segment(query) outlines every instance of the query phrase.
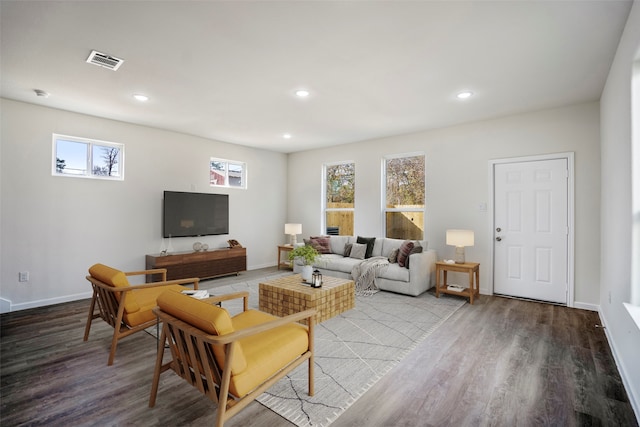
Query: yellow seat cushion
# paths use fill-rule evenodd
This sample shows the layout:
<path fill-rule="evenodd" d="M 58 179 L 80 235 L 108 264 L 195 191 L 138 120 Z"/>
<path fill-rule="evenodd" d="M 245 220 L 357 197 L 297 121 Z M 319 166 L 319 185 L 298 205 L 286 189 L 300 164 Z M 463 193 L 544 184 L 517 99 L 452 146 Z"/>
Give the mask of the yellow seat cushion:
<path fill-rule="evenodd" d="M 303 325 L 296 323 L 282 326 L 238 341 L 231 371 L 230 392 L 237 397 L 243 397 L 308 350 L 309 345 L 307 328 Z M 210 335 L 223 335 L 277 319 L 277 317 L 255 310 L 249 310 L 232 317 L 224 308 L 175 292 L 163 292 L 157 299 L 158 306 L 164 311 Z M 224 346 L 213 345 L 213 350 L 216 361 L 220 368 L 224 370 Z"/>
<path fill-rule="evenodd" d="M 309 345 L 307 328 L 299 323 L 285 325 L 239 341 L 243 350 L 247 365 L 247 369 L 237 374 L 232 375 L 230 385 L 230 392 L 236 396 L 241 397 L 247 394 L 308 350 Z M 251 326 L 268 322 L 278 318 L 268 314 L 254 310 L 249 310 L 233 317 L 232 321 L 235 329 L 240 330 Z"/>
<path fill-rule="evenodd" d="M 157 300 L 158 305 L 162 310 L 183 321 L 211 335 L 216 335 L 220 336 L 234 332 L 234 329 L 231 318 L 227 310 L 207 302 L 173 291 L 161 293 Z M 246 362 L 241 345 L 237 345 L 232 366 L 232 375 L 242 372 L 246 369 Z M 225 364 L 225 355 L 223 346 L 215 345 L 213 348 L 216 361 L 223 371 Z"/>
<path fill-rule="evenodd" d="M 157 306 L 156 299 L 161 293 L 170 289 L 180 292 L 185 288 L 180 285 L 161 286 L 163 287 L 141 289 L 127 292 L 125 303 L 123 319 L 126 324 L 130 326 L 136 326 L 151 320 L 155 319 L 155 315 L 151 310 Z M 116 288 L 121 287 L 128 287 L 130 284 L 124 272 L 102 264 L 96 264 L 89 268 L 90 275 L 101 282 Z M 120 301 L 120 294 L 116 294 L 117 301 Z"/>
<path fill-rule="evenodd" d="M 179 293 L 186 288 L 180 285 L 169 285 L 152 288 L 146 288 L 132 291 L 128 291 L 125 301 L 124 319 L 126 324 L 130 326 L 136 326 L 152 320 L 156 319 L 155 315 L 152 311 L 157 305 L 157 297 L 168 290 Z M 126 309 L 129 305 L 129 300 L 132 300 L 132 304 L 139 308 L 134 312 L 130 312 Z"/>

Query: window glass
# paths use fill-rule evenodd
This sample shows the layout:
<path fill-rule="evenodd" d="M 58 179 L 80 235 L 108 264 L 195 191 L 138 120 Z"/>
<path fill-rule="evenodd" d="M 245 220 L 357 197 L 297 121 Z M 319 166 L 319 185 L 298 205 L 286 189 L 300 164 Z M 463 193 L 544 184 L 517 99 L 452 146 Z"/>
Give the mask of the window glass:
<path fill-rule="evenodd" d="M 218 187 L 229 187 L 246 189 L 246 163 L 215 158 L 210 158 L 210 185 Z"/>
<path fill-rule="evenodd" d="M 409 155 L 393 157 L 385 159 L 384 167 L 385 215 L 385 236 L 391 238 L 424 240 L 425 185 L 425 155 Z"/>
<path fill-rule="evenodd" d="M 325 165 L 325 232 L 329 235 L 354 235 L 354 229 L 355 187 L 355 163 L 338 163 L 340 164 Z"/>
<path fill-rule="evenodd" d="M 53 175 L 122 180 L 124 144 L 120 144 L 53 134 Z"/>

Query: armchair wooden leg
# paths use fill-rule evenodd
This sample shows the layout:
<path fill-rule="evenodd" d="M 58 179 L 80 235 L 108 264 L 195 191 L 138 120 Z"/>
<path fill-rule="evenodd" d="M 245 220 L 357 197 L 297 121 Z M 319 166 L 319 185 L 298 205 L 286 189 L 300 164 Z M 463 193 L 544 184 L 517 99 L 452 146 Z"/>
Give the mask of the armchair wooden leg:
<path fill-rule="evenodd" d="M 108 366 L 110 366 L 113 364 L 115 356 L 117 344 L 118 343 L 119 335 L 118 330 L 114 328 L 114 333 L 112 339 L 111 348 L 108 361 Z"/>
<path fill-rule="evenodd" d="M 314 396 L 314 344 L 314 320 L 310 319 L 308 324 L 309 332 L 309 350 L 311 354 L 308 361 L 308 372 L 309 396 Z"/>
<path fill-rule="evenodd" d="M 83 341 L 87 341 L 88 339 L 89 334 L 91 325 L 93 319 L 97 317 L 94 313 L 95 306 L 96 300 L 96 294 L 95 289 L 93 295 L 91 302 L 87 321 L 85 328 L 84 338 Z"/>
<path fill-rule="evenodd" d="M 219 390 L 218 405 L 216 417 L 216 427 L 223 427 L 224 422 L 226 417 L 226 413 L 231 373 L 231 363 L 226 363 L 223 373 Z M 233 360 L 235 347 L 235 342 L 227 345 L 225 360 Z"/>
<path fill-rule="evenodd" d="M 164 370 L 168 369 L 168 365 L 163 369 L 162 364 L 164 353 L 164 344 L 166 340 L 165 332 L 163 328 L 158 348 L 157 353 L 156 363 L 154 371 L 154 375 L 151 390 L 149 403 L 149 407 L 154 407 L 155 405 L 159 383 L 159 379 L 160 375 Z"/>

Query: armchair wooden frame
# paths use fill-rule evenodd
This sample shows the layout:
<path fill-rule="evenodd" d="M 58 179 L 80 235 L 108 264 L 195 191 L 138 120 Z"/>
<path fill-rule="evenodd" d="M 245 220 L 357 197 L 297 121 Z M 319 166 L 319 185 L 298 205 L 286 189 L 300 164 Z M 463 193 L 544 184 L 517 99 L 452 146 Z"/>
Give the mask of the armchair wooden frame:
<path fill-rule="evenodd" d="M 101 318 L 114 328 L 108 362 L 108 366 L 113 365 L 118 340 L 152 326 L 157 325 L 158 321 L 157 317 L 138 325 L 132 326 L 127 324 L 124 320 L 125 301 L 132 291 L 141 289 L 163 287 L 173 285 L 187 285 L 192 284 L 194 289 L 198 290 L 199 278 L 194 278 L 166 281 L 167 270 L 163 268 L 138 271 L 124 272 L 126 276 L 161 274 L 163 281 L 122 287 L 115 287 L 105 283 L 89 275 L 85 278 L 92 284 L 93 294 L 89 310 L 83 341 L 87 341 L 93 319 Z M 94 312 L 97 306 L 99 312 Z"/>
<path fill-rule="evenodd" d="M 278 381 L 304 362 L 308 361 L 309 396 L 314 396 L 314 329 L 316 310 L 311 309 L 220 336 L 207 334 L 203 331 L 155 307 L 154 311 L 163 323 L 161 343 L 167 343 L 172 355 L 172 360 L 163 365 L 164 345 L 159 346 L 149 403 L 149 407 L 155 406 L 160 374 L 170 369 L 205 395 L 213 402 L 217 404 L 216 427 L 222 427 L 224 423 L 240 411 Z M 246 395 L 239 397 L 232 395 L 229 390 L 233 357 L 238 341 L 284 325 L 306 320 L 309 343 L 308 350 Z M 243 298 L 243 310 L 247 312 L 249 293 L 245 291 L 212 297 L 206 300 L 212 304 L 233 299 Z M 211 345 L 224 345 L 225 358 L 226 362 L 223 370 L 218 366 Z"/>

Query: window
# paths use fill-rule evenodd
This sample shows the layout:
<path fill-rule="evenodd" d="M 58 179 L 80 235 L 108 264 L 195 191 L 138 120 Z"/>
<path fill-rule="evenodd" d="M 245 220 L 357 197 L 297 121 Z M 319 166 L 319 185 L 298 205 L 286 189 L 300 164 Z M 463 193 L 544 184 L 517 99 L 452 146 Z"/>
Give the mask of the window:
<path fill-rule="evenodd" d="M 115 143 L 61 135 L 53 134 L 53 163 L 52 172 L 54 176 L 65 176 L 120 180 L 124 180 L 124 145 Z"/>
<path fill-rule="evenodd" d="M 355 163 L 340 163 L 338 164 L 325 165 L 325 220 L 326 234 L 331 235 L 354 235 L 354 229 L 355 186 Z"/>
<path fill-rule="evenodd" d="M 424 236 L 425 190 L 425 156 L 421 154 L 389 157 L 384 159 L 383 187 L 385 204 L 384 211 L 385 237 L 403 239 L 423 240 Z"/>
<path fill-rule="evenodd" d="M 210 185 L 217 187 L 226 187 L 246 189 L 246 163 L 215 158 L 210 158 Z"/>

